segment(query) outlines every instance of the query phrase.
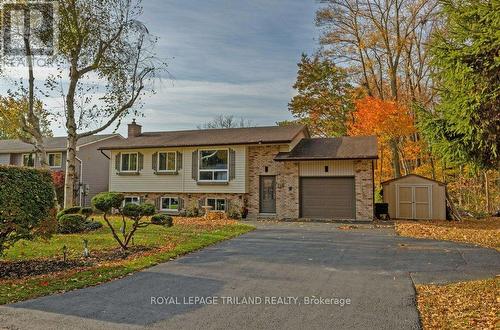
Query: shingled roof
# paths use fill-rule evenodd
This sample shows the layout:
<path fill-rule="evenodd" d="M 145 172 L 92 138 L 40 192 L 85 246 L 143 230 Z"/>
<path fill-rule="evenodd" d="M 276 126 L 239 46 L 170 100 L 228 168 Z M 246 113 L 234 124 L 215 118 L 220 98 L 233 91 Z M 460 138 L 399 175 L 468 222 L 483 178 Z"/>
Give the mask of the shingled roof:
<path fill-rule="evenodd" d="M 17 139 L 11 139 L 9 140 L 0 140 L 0 153 L 11 153 L 32 152 L 34 149 L 33 145 L 23 142 Z M 61 136 L 63 137 L 50 137 L 44 138 L 44 144 L 46 151 L 50 152 L 53 151 L 66 151 L 67 137 Z M 92 143 L 116 136 L 119 134 L 101 134 L 99 135 L 94 135 L 82 138 L 78 140 L 77 147 L 91 143 Z"/>
<path fill-rule="evenodd" d="M 280 152 L 275 158 L 276 161 L 309 160 L 322 160 L 345 159 L 374 159 L 378 158 L 377 147 L 377 140 L 375 136 L 356 136 L 352 137 L 322 138 L 311 138 L 303 139 L 289 152 Z"/>
<path fill-rule="evenodd" d="M 98 149 L 107 150 L 143 148 L 180 147 L 203 146 L 236 145 L 253 144 L 264 144 L 287 143 L 291 142 L 300 132 L 305 132 L 306 136 L 309 136 L 306 127 L 301 125 L 292 125 L 288 126 L 274 126 L 260 127 L 238 128 L 173 131 L 151 132 L 142 133 L 138 136 L 130 137 L 124 140 L 111 142 Z"/>

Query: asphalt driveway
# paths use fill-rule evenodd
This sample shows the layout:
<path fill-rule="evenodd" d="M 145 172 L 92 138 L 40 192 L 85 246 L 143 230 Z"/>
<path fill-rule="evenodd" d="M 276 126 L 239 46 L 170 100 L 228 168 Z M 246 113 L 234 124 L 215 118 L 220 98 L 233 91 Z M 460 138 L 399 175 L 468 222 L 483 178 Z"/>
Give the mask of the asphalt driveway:
<path fill-rule="evenodd" d="M 500 273 L 500 256 L 495 250 L 478 248 L 470 245 L 438 241 L 409 239 L 396 236 L 392 229 L 370 229 L 338 230 L 338 224 L 258 223 L 255 231 L 178 259 L 103 285 L 37 299 L 0 308 L 0 328 L 16 329 L 73 328 L 93 329 L 156 328 L 166 329 L 265 328 L 312 329 L 418 329 L 419 324 L 415 300 L 414 284 L 451 281 L 489 277 Z"/>

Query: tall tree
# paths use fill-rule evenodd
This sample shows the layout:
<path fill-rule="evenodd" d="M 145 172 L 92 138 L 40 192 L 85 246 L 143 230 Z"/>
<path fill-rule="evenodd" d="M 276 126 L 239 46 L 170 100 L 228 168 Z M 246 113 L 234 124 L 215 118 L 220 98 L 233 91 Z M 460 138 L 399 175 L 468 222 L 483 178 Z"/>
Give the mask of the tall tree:
<path fill-rule="evenodd" d="M 139 20 L 142 13 L 141 0 L 60 0 L 59 5 L 59 76 L 53 76 L 53 88 L 57 88 L 56 82 L 62 77 L 65 70 L 69 79 L 67 86 L 63 85 L 65 127 L 67 132 L 67 154 L 64 207 L 72 206 L 76 180 L 76 146 L 79 139 L 101 132 L 114 124 L 119 125 L 122 118 L 132 111 L 137 112 L 140 99 L 147 91 L 154 92 L 149 84 L 158 72 L 166 68 L 166 64 L 158 60 L 153 51 L 156 40 Z"/>
<path fill-rule="evenodd" d="M 423 45 L 436 23 L 437 0 L 324 0 L 326 5 L 317 12 L 316 23 L 324 30 L 320 41 L 324 48 L 324 53 L 332 57 L 335 62 L 348 66 L 358 83 L 365 88 L 369 96 L 406 103 L 414 98 L 422 98 L 428 102 L 432 97 L 427 86 L 433 82 L 429 79 L 426 51 Z M 394 174 L 395 178 L 400 176 L 400 161 L 398 151 L 399 136 L 390 142 Z"/>
<path fill-rule="evenodd" d="M 409 136 L 415 132 L 415 128 L 413 124 L 413 118 L 406 107 L 400 106 L 397 102 L 384 100 L 368 96 L 355 102 L 355 110 L 353 113 L 353 121 L 349 126 L 349 135 L 376 135 L 378 138 L 380 157 L 380 180 L 387 179 L 384 174 L 383 170 L 384 166 L 384 152 L 393 140 L 402 136 Z M 409 139 L 405 139 L 404 143 L 398 144 L 398 150 L 406 175 L 410 171 L 404 160 L 412 155 L 414 146 Z"/>
<path fill-rule="evenodd" d="M 11 11 L 4 14 L 5 17 L 9 16 L 9 25 L 8 29 L 11 39 L 16 39 L 21 40 L 22 45 L 17 45 L 17 49 L 23 50 L 18 53 L 14 52 L 11 56 L 20 57 L 27 70 L 27 80 L 24 76 L 16 84 L 19 89 L 6 91 L 9 96 L 0 99 L 0 122 L 4 125 L 10 125 L 7 130 L 12 138 L 18 138 L 25 142 L 33 145 L 35 150 L 39 157 L 40 165 L 44 168 L 48 167 L 47 157 L 44 142 L 44 137 L 50 133 L 48 127 L 48 113 L 44 110 L 42 102 L 36 97 L 36 91 L 34 67 L 34 62 L 36 53 L 32 48 L 32 43 L 47 43 L 50 39 L 52 34 L 53 28 L 50 24 L 44 24 L 42 17 L 48 15 L 50 10 L 50 6 L 39 6 L 37 9 L 40 15 L 32 14 L 32 8 L 29 3 L 20 3 L 12 4 L 17 11 L 22 11 L 24 15 L 19 16 L 13 15 Z M 25 23 L 28 18 L 28 24 Z M 32 26 L 38 26 L 34 29 Z"/>
<path fill-rule="evenodd" d="M 297 80 L 293 87 L 297 91 L 297 95 L 293 97 L 288 106 L 290 111 L 298 121 L 308 125 L 314 135 L 325 136 L 339 136 L 347 134 L 346 124 L 349 120 L 349 116 L 353 108 L 352 98 L 353 90 L 347 79 L 347 74 L 345 70 L 337 66 L 330 60 L 316 55 L 311 58 L 303 54 L 301 60 L 298 64 L 298 71 Z"/>
<path fill-rule="evenodd" d="M 432 62 L 435 67 L 435 77 L 440 103 L 433 109 L 421 109 L 419 119 L 419 127 L 435 153 L 439 154 L 447 163 L 461 165 L 469 163 L 481 169 L 500 168 L 499 158 L 500 124 L 500 34 L 500 3 L 496 1 L 462 1 L 448 0 L 443 2 L 443 14 L 446 23 L 444 27 L 435 33 L 431 46 Z"/>

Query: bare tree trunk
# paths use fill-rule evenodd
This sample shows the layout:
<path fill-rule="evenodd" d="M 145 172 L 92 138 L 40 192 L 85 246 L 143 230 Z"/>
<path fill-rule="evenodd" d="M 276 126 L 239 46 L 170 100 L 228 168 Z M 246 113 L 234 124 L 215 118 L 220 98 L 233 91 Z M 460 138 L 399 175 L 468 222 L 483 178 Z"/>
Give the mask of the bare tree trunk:
<path fill-rule="evenodd" d="M 35 82 L 33 66 L 33 56 L 30 43 L 31 31 L 29 24 L 28 24 L 27 29 L 24 33 L 25 56 L 27 61 L 28 69 L 28 110 L 26 119 L 22 115 L 22 129 L 32 137 L 28 141 L 23 141 L 34 145 L 36 152 L 40 159 L 40 167 L 48 170 L 49 166 L 47 158 L 47 154 L 44 143 L 40 122 L 40 117 L 35 113 L 34 80 Z M 54 199 L 54 205 L 58 211 L 60 207 L 58 200 L 55 187 L 53 187 Z"/>
<path fill-rule="evenodd" d="M 72 207 L 74 204 L 74 189 L 76 181 L 76 156 L 77 136 L 74 107 L 76 87 L 77 86 L 78 78 L 77 63 L 74 62 L 70 71 L 70 83 L 68 89 L 68 93 L 66 97 L 66 119 L 67 141 L 67 155 L 65 176 L 64 197 L 64 208 Z"/>
<path fill-rule="evenodd" d="M 398 149 L 397 142 L 394 138 L 390 141 L 390 145 L 392 156 L 393 174 L 394 178 L 399 178 L 401 175 L 400 159 Z"/>
<path fill-rule="evenodd" d="M 435 180 L 436 180 L 436 173 L 434 159 L 432 155 L 432 153 L 429 158 L 430 160 L 431 167 L 431 171 L 432 179 Z"/>
<path fill-rule="evenodd" d="M 486 169 L 484 172 L 484 183 L 486 204 L 486 209 L 488 214 L 491 214 L 491 205 L 490 200 L 489 185 L 489 181 Z"/>

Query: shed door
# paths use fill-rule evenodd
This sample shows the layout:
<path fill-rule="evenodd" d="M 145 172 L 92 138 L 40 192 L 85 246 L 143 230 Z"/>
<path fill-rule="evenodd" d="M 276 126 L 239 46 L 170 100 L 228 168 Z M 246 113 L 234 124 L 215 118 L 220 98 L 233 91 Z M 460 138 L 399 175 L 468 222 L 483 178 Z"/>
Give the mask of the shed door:
<path fill-rule="evenodd" d="M 397 203 L 398 205 L 397 218 L 404 219 L 431 219 L 431 186 L 409 185 L 398 185 Z"/>
<path fill-rule="evenodd" d="M 354 178 L 349 177 L 347 178 L 323 177 L 305 178 L 300 179 L 300 203 L 301 217 L 308 218 L 322 218 L 345 219 L 355 219 L 355 197 Z"/>

